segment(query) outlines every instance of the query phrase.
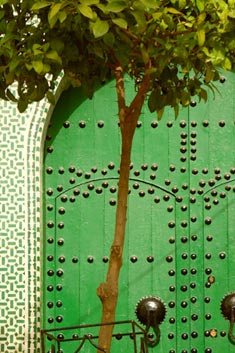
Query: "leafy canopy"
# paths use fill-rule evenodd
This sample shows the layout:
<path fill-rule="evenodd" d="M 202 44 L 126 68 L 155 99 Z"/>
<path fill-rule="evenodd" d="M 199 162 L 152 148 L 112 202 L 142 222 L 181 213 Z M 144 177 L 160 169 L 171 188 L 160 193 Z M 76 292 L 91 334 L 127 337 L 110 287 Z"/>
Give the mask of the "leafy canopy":
<path fill-rule="evenodd" d="M 157 111 L 160 117 L 166 105 L 172 106 L 177 114 L 179 105 L 188 106 L 194 95 L 206 101 L 207 97 L 205 86 L 209 86 L 213 90 L 213 82 L 219 79 L 218 68 L 232 70 L 235 62 L 235 0 L 79 0 L 0 0 L 0 98 L 18 102 L 19 111 L 24 111 L 29 103 L 40 100 L 46 96 L 52 100 L 55 81 L 62 70 L 74 84 L 83 84 L 89 98 L 93 93 L 97 81 L 103 82 L 113 77 L 116 68 L 120 67 L 135 80 L 136 90 L 144 75 L 149 75 L 148 105 L 151 112 Z M 18 84 L 17 94 L 12 87 L 15 80 Z"/>

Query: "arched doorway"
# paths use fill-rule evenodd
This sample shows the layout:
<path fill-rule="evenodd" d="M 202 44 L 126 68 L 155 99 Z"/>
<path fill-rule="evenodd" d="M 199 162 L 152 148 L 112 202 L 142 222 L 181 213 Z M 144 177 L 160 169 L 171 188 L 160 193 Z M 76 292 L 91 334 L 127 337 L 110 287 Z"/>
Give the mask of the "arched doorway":
<path fill-rule="evenodd" d="M 161 339 L 157 348 L 160 353 L 190 353 L 203 352 L 210 353 L 231 352 L 235 348 L 228 340 L 228 324 L 221 315 L 220 305 L 222 298 L 228 293 L 235 290 L 234 275 L 234 233 L 235 223 L 233 215 L 235 201 L 234 102 L 230 96 L 235 87 L 234 74 L 224 83 L 220 83 L 222 98 L 210 99 L 207 105 L 199 104 L 181 112 L 180 116 L 175 122 L 171 111 L 160 122 L 145 109 L 138 123 L 133 149 L 131 169 L 127 237 L 120 283 L 120 291 L 117 321 L 135 319 L 135 305 L 144 296 L 159 296 L 166 307 L 166 316 L 161 326 Z M 120 141 L 113 81 L 97 90 L 92 101 L 86 100 L 81 90 L 71 89 L 63 94 L 54 111 L 47 134 L 44 165 L 44 191 L 45 234 L 43 248 L 43 329 L 57 329 L 56 336 L 59 340 L 68 339 L 61 348 L 64 352 L 76 351 L 78 337 L 83 336 L 85 331 L 70 330 L 67 334 L 63 328 L 79 325 L 99 324 L 101 307 L 95 291 L 106 274 L 110 245 L 113 234 L 120 149 Z M 127 352 L 132 344 L 130 337 L 123 336 L 122 340 L 115 340 L 113 352 Z M 86 351 L 94 351 L 93 345 L 86 345 Z M 96 328 L 89 328 L 91 335 L 96 335 Z"/>

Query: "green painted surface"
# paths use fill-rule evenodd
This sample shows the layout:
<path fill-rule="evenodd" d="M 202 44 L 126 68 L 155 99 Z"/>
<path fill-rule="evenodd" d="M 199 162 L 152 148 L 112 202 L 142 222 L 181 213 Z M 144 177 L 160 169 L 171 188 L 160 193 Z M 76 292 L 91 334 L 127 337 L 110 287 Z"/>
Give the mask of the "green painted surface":
<path fill-rule="evenodd" d="M 124 254 L 124 264 L 121 272 L 119 301 L 116 320 L 135 320 L 135 305 L 144 296 L 158 296 L 165 303 L 167 312 L 161 327 L 161 341 L 152 351 L 162 353 L 208 353 L 235 352 L 235 346 L 228 341 L 229 322 L 220 313 L 220 302 L 227 293 L 235 290 L 235 137 L 235 76 L 230 74 L 225 83 L 218 84 L 222 96 L 182 111 L 176 122 L 171 111 L 167 112 L 162 121 L 157 122 L 155 115 L 151 115 L 146 108 L 141 116 L 134 140 L 130 186 L 127 232 Z M 114 85 L 112 82 L 98 89 L 93 100 L 86 100 L 78 90 L 72 89 L 63 94 L 54 112 L 46 141 L 45 156 L 45 233 L 43 242 L 43 328 L 48 329 L 99 323 L 101 315 L 101 305 L 96 295 L 96 289 L 105 276 L 108 265 L 106 261 L 113 236 L 117 190 L 118 169 L 120 154 L 120 141 Z M 120 340 L 114 339 L 112 352 L 131 352 L 133 345 L 132 339 L 125 336 Z M 71 338 L 75 332 L 81 336 L 87 333 L 97 334 L 97 328 L 89 328 L 88 332 L 84 330 L 59 330 L 56 334 L 63 334 L 65 338 Z M 62 345 L 63 353 L 71 353 L 79 344 L 73 341 Z M 129 331 L 128 325 L 116 327 L 114 332 Z M 96 350 L 87 342 L 83 351 L 92 352 Z M 47 352 L 50 345 L 47 341 Z"/>

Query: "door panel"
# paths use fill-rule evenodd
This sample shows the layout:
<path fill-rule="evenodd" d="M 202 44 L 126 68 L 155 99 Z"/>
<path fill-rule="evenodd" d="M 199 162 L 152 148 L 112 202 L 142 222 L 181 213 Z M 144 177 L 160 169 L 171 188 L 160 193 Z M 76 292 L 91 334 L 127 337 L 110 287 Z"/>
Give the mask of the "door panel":
<path fill-rule="evenodd" d="M 120 276 L 119 299 L 116 321 L 135 319 L 135 310 L 137 302 L 146 295 L 160 297 L 166 308 L 166 316 L 161 326 L 161 339 L 155 350 L 161 353 L 209 353 L 234 352 L 234 346 L 229 342 L 227 333 L 229 325 L 221 313 L 220 306 L 222 298 L 228 293 L 235 290 L 235 246 L 234 242 L 235 216 L 234 104 L 230 94 L 234 91 L 234 75 L 230 74 L 225 83 L 218 86 L 223 96 L 214 101 L 211 97 L 207 105 L 201 104 L 182 111 L 177 121 L 168 110 L 160 123 L 146 109 L 140 117 L 134 140 L 130 178 L 127 235 L 124 252 L 124 261 Z M 120 151 L 120 138 L 116 110 L 114 85 L 112 81 L 96 91 L 93 101 L 85 99 L 81 90 L 71 89 L 64 93 L 55 109 L 47 135 L 44 166 L 45 174 L 45 233 L 43 247 L 43 297 L 42 308 L 44 329 L 57 329 L 56 336 L 70 338 L 76 333 L 82 338 L 88 328 L 65 331 L 65 327 L 100 323 L 101 306 L 95 290 L 104 279 L 108 266 L 109 250 L 113 237 Z M 132 350 L 133 340 L 124 335 L 121 339 L 114 339 L 112 352 L 124 352 Z M 62 350 L 69 353 L 79 345 L 74 340 L 64 343 Z M 129 332 L 129 326 L 115 327 L 114 334 Z M 87 353 L 95 349 L 88 341 L 84 348 Z M 97 335 L 97 327 L 90 327 L 88 332 Z M 51 342 L 46 341 L 46 348 L 50 349 Z"/>

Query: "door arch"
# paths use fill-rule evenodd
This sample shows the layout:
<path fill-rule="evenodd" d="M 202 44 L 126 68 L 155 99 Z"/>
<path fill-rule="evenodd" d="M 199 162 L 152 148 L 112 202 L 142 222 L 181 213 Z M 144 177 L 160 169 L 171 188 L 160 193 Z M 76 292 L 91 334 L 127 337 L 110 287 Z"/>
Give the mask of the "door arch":
<path fill-rule="evenodd" d="M 151 295 L 160 296 L 167 310 L 165 321 L 161 324 L 162 338 L 157 348 L 160 353 L 198 352 L 219 353 L 222 349 L 232 353 L 233 347 L 227 338 L 228 324 L 221 315 L 220 304 L 223 296 L 235 289 L 234 277 L 233 240 L 234 220 L 231 216 L 234 205 L 235 170 L 234 165 L 234 103 L 226 93 L 234 89 L 234 75 L 231 74 L 225 84 L 223 100 L 209 101 L 207 105 L 198 105 L 182 112 L 176 122 L 170 111 L 166 112 L 164 120 L 159 121 L 145 110 L 138 123 L 134 141 L 131 166 L 127 237 L 124 253 L 124 264 L 121 272 L 119 304 L 117 311 L 117 320 L 135 319 L 135 306 L 140 298 Z M 86 100 L 81 90 L 71 89 L 64 93 L 56 107 L 47 134 L 44 165 L 45 175 L 45 232 L 43 258 L 44 277 L 43 328 L 59 328 L 57 333 L 63 337 L 63 327 L 98 323 L 100 319 L 100 304 L 95 292 L 100 282 L 104 280 L 111 241 L 113 235 L 120 149 L 120 138 L 116 111 L 114 82 L 97 89 L 93 101 Z M 126 338 L 114 344 L 114 351 L 123 352 L 129 350 L 130 340 Z M 226 230 L 226 247 L 218 231 L 220 227 Z M 217 205 L 214 194 L 220 195 Z M 87 347 L 91 352 L 94 347 Z M 75 343 L 70 343 L 72 349 Z"/>

